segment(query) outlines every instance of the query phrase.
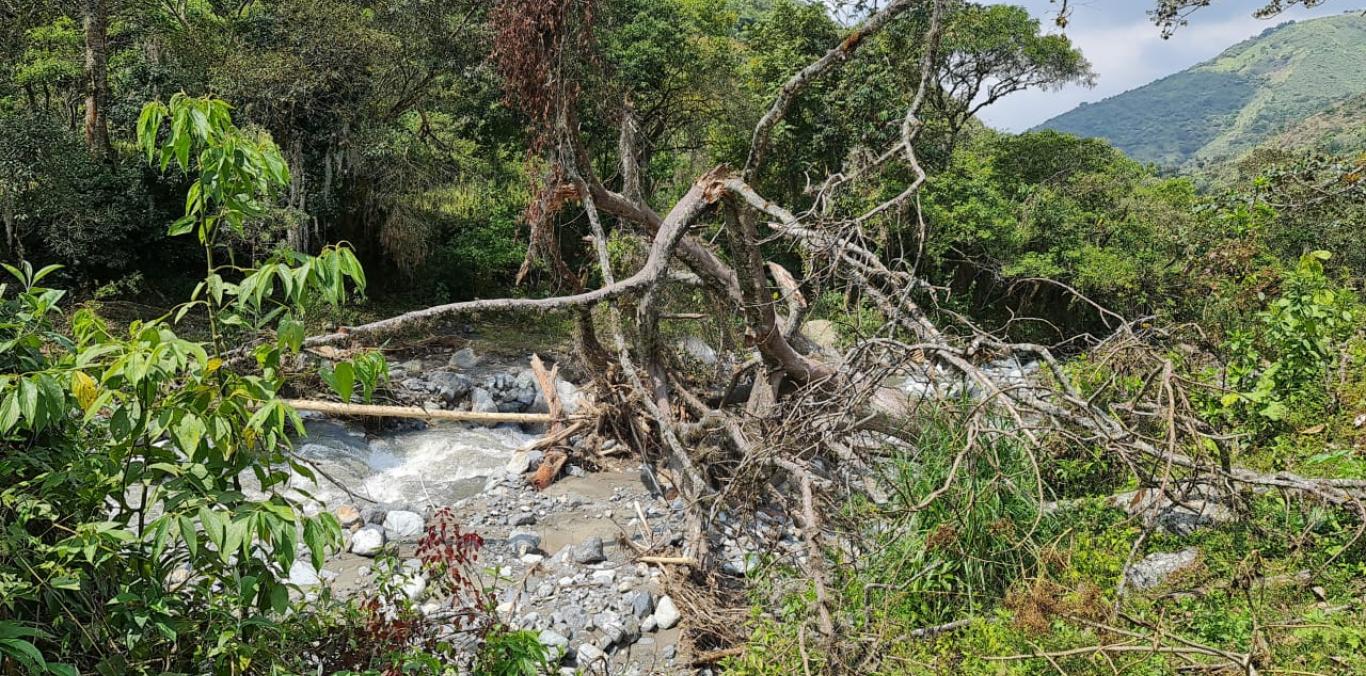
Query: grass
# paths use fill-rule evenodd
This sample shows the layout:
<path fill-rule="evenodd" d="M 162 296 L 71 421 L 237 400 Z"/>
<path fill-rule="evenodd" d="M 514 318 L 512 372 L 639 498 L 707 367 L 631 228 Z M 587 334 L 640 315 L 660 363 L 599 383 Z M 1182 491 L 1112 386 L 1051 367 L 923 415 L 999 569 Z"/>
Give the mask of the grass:
<path fill-rule="evenodd" d="M 1360 600 L 1366 589 L 1366 544 L 1353 539 L 1359 523 L 1340 512 L 1271 494 L 1253 497 L 1244 519 L 1184 536 L 1156 532 L 1143 539 L 1134 556 L 1198 547 L 1199 563 L 1153 590 L 1116 596 L 1117 584 L 1143 528 L 1119 510 L 1107 506 L 1102 495 L 1075 500 L 1054 514 L 1041 514 L 1032 493 L 1033 477 L 1021 447 L 1003 439 L 968 459 L 951 491 L 919 513 L 907 510 L 941 483 L 964 438 L 951 416 L 926 424 L 915 453 L 897 457 L 888 474 L 898 491 L 892 504 L 877 507 L 860 500 L 845 506 L 846 527 L 861 539 L 858 555 L 845 557 L 830 551 L 842 650 L 832 658 L 813 629 L 800 630 L 815 613 L 814 592 L 794 571 L 773 570 L 756 586 L 751 638 L 744 655 L 725 663 L 729 673 L 760 675 L 802 673 L 803 666 L 819 674 L 833 658 L 855 673 L 912 674 L 1176 674 L 1183 659 L 1173 655 L 1131 652 L 1102 655 L 1084 649 L 1128 639 L 1095 623 L 1151 636 L 1161 631 L 1164 645 L 1183 645 L 1171 635 L 1221 650 L 1252 654 L 1262 673 L 1366 673 L 1366 610 Z M 915 628 L 968 619 L 968 625 L 932 638 L 915 638 Z M 1080 651 L 1048 658 L 1004 659 L 1049 652 Z M 793 589 L 775 607 L 768 602 L 776 589 Z M 1083 486 L 1060 486 L 1061 490 L 1084 494 Z"/>

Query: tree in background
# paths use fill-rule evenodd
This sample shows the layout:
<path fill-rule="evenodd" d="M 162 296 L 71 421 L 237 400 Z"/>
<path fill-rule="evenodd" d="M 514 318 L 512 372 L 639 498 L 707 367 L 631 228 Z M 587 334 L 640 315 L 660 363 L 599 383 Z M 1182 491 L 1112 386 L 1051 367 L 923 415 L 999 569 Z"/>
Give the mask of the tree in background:
<path fill-rule="evenodd" d="M 106 112 L 110 99 L 108 76 L 108 54 L 109 0 L 83 0 L 82 8 L 84 27 L 84 75 L 86 87 L 84 133 L 90 152 L 99 159 L 106 159 L 111 153 L 109 127 Z"/>

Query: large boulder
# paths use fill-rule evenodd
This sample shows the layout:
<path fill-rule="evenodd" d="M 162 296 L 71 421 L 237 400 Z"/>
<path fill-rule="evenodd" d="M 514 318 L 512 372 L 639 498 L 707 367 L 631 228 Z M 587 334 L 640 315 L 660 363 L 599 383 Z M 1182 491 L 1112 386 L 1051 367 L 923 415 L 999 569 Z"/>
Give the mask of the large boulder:
<path fill-rule="evenodd" d="M 471 394 L 471 410 L 475 412 L 491 413 L 498 412 L 499 408 L 488 390 L 481 387 L 473 390 Z"/>

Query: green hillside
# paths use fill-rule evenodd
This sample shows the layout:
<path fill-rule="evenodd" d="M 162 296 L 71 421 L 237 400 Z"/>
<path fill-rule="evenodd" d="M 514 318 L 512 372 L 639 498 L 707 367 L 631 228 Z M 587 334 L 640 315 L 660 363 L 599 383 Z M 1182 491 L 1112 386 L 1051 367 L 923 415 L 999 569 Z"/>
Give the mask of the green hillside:
<path fill-rule="evenodd" d="M 1166 166 L 1215 163 L 1236 157 L 1323 112 L 1337 110 L 1315 119 L 1315 138 L 1336 134 L 1333 124 L 1362 119 L 1343 102 L 1366 91 L 1366 17 L 1354 12 L 1337 16 L 1282 24 L 1226 50 L 1215 59 L 1100 102 L 1083 105 L 1038 126 L 1082 135 L 1105 138 L 1136 159 Z M 1340 140 L 1348 142 L 1361 137 L 1349 131 Z"/>

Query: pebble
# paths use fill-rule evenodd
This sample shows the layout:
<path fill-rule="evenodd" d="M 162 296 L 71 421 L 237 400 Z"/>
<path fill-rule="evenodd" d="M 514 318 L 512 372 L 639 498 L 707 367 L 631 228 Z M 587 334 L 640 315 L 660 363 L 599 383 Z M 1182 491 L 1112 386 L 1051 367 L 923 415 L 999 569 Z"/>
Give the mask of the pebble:
<path fill-rule="evenodd" d="M 594 571 L 591 575 L 592 580 L 596 583 L 604 586 L 612 584 L 615 579 L 616 571 L 611 569 L 603 570 Z"/>

